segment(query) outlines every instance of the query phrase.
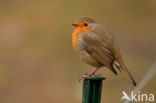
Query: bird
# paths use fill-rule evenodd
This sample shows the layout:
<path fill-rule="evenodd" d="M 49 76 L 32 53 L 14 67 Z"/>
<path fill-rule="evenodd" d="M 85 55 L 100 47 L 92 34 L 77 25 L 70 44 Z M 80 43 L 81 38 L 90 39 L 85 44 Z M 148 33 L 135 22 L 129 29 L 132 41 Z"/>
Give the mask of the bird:
<path fill-rule="evenodd" d="M 137 85 L 135 80 L 130 72 L 125 65 L 123 59 L 116 41 L 111 31 L 105 27 L 100 23 L 89 17 L 84 17 L 80 18 L 75 22 L 72 25 L 74 26 L 74 30 L 72 34 L 72 45 L 77 54 L 79 55 L 81 59 L 92 66 L 96 68 L 94 71 L 89 74 L 89 76 L 95 75 L 98 70 L 102 67 L 106 67 L 116 75 L 118 75 L 119 72 L 124 71 L 127 73 L 131 80 L 134 86 L 136 86 Z"/>

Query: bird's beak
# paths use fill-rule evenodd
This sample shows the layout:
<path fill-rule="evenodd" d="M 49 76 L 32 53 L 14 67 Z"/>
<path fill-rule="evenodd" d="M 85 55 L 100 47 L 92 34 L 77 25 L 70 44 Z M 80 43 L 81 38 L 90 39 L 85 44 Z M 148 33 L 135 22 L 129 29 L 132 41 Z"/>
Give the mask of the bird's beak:
<path fill-rule="evenodd" d="M 71 24 L 76 27 L 79 25 L 77 24 Z"/>

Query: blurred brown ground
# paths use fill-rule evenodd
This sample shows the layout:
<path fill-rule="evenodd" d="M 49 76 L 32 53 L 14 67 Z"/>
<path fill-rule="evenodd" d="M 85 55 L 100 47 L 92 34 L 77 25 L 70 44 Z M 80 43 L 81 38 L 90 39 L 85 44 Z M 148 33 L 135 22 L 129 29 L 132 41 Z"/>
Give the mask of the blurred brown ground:
<path fill-rule="evenodd" d="M 88 16 L 94 18 L 101 22 L 112 30 L 116 38 L 121 50 L 127 66 L 130 70 L 138 82 L 148 70 L 151 65 L 156 59 L 156 0 L 106 0 L 102 1 L 80 0 L 75 1 L 71 0 L 42 0 L 38 1 L 24 0 L 1 0 L 0 3 L 0 72 L 0 103 L 81 103 L 81 97 L 82 83 L 77 82 L 79 73 L 85 72 L 94 69 L 80 60 L 78 58 L 72 49 L 71 42 L 71 36 L 73 29 L 71 25 L 78 17 Z M 111 72 L 106 69 L 101 69 L 100 72 L 108 79 L 104 82 L 102 100 L 105 103 L 121 103 L 120 99 L 122 95 L 122 90 L 129 92 L 133 89 L 133 87 L 128 77 L 123 73 L 116 77 Z M 143 93 L 152 93 L 156 94 L 156 78 L 154 78 L 144 90 Z"/>

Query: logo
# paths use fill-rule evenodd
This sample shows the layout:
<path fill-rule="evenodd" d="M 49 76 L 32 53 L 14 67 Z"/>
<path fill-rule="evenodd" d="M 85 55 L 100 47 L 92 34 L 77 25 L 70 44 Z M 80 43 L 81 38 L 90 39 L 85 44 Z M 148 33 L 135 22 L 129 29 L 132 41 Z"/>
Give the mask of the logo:
<path fill-rule="evenodd" d="M 143 94 L 139 92 L 135 93 L 132 91 L 131 92 L 129 96 L 125 91 L 122 91 L 123 96 L 122 96 L 121 100 L 126 100 L 135 102 L 134 101 L 138 102 L 137 101 L 141 102 L 145 101 L 148 102 L 146 101 L 150 102 L 153 102 L 155 98 L 154 99 L 154 94 L 150 93 L 151 94 Z"/>

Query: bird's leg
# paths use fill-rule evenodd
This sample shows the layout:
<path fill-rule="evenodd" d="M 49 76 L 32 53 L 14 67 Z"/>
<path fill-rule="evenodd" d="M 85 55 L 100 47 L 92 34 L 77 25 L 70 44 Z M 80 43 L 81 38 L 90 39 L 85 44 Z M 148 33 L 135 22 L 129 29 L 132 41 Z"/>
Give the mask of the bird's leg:
<path fill-rule="evenodd" d="M 95 75 L 95 74 L 99 69 L 100 68 L 96 68 L 94 71 L 89 74 L 90 77 L 94 75 Z"/>

